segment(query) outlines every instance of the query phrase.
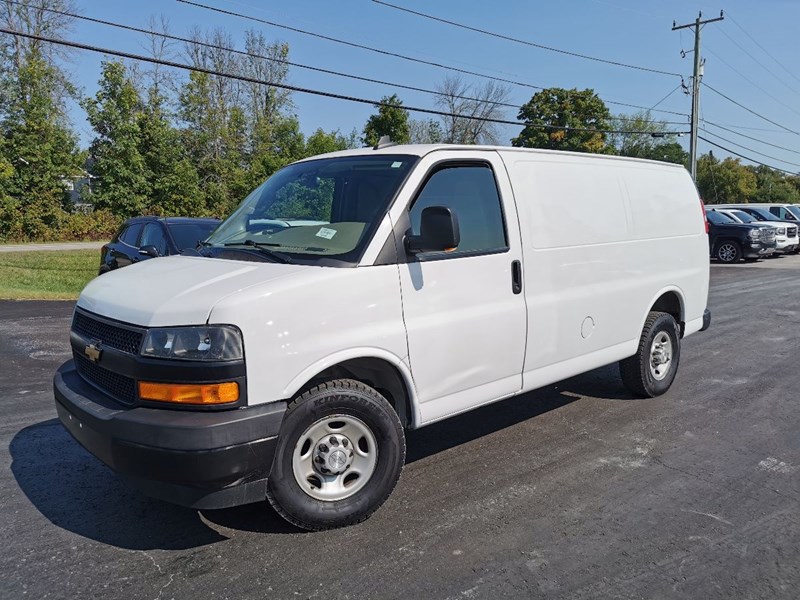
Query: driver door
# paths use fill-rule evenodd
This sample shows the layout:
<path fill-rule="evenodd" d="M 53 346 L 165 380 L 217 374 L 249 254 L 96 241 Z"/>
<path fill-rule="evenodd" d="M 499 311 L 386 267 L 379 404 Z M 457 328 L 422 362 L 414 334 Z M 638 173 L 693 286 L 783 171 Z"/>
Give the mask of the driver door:
<path fill-rule="evenodd" d="M 433 162 L 406 209 L 411 235 L 418 235 L 422 210 L 430 206 L 449 207 L 458 220 L 461 240 L 455 251 L 405 255 L 406 262 L 399 265 L 404 316 L 407 331 L 410 363 L 419 402 L 420 423 L 427 423 L 519 392 L 522 384 L 522 372 L 527 331 L 527 314 L 521 279 L 522 260 L 517 216 L 505 170 L 499 156 L 494 152 L 470 153 L 481 158 L 464 160 L 464 151 L 432 154 L 432 156 L 455 155 L 451 160 L 422 159 Z"/>

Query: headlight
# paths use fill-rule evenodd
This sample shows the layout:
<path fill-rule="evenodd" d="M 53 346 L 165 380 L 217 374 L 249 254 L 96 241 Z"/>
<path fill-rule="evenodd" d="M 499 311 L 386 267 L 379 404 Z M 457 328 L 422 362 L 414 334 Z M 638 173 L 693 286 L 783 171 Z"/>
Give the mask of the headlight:
<path fill-rule="evenodd" d="M 760 231 L 759 229 L 755 228 L 748 230 L 748 236 L 753 239 L 757 239 L 761 236 Z"/>
<path fill-rule="evenodd" d="M 142 349 L 141 355 L 151 357 L 190 360 L 228 361 L 243 359 L 243 347 L 241 334 L 237 328 L 223 325 L 199 326 L 168 328 L 155 328 L 147 331 Z"/>
<path fill-rule="evenodd" d="M 778 235 L 785 235 L 786 233 L 786 229 L 781 227 L 780 227 L 776 229 L 777 236 Z"/>

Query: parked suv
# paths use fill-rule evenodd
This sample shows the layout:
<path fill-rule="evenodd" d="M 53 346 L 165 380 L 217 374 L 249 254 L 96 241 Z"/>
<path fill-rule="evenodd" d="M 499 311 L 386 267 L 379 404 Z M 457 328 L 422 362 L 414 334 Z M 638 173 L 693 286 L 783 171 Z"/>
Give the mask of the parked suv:
<path fill-rule="evenodd" d="M 764 223 L 777 222 L 783 223 L 787 229 L 787 234 L 790 238 L 798 236 L 798 220 L 794 216 L 794 212 L 787 209 L 782 210 L 778 207 L 787 207 L 793 205 L 776 205 L 752 203 L 747 204 L 739 204 L 715 205 L 715 208 L 732 209 L 736 209 L 744 211 L 759 221 Z M 795 251 L 800 250 L 799 244 Z"/>
<path fill-rule="evenodd" d="M 798 239 L 797 228 L 782 221 L 760 221 L 755 217 L 749 213 L 740 209 L 731 209 L 713 208 L 713 210 L 730 217 L 739 223 L 752 224 L 759 224 L 771 226 L 775 228 L 776 236 L 776 252 L 788 253 L 797 251 L 798 247 Z"/>
<path fill-rule="evenodd" d="M 732 218 L 713 209 L 707 209 L 706 214 L 709 224 L 709 241 L 711 256 L 724 263 L 738 263 L 742 258 L 750 259 L 768 256 L 775 252 L 776 246 L 775 229 L 771 226 L 739 223 Z"/>
<path fill-rule="evenodd" d="M 149 258 L 179 254 L 182 250 L 195 247 L 199 241 L 205 240 L 220 223 L 219 219 L 205 218 L 189 218 L 177 217 L 161 218 L 153 216 L 144 216 L 127 219 L 113 239 L 102 247 L 99 274 L 101 275 L 115 269 Z"/>

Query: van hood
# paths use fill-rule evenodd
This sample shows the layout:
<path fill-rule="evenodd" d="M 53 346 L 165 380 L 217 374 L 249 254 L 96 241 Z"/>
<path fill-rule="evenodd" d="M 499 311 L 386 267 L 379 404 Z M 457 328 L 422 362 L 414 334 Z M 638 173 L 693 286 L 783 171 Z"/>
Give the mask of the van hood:
<path fill-rule="evenodd" d="M 174 256 L 149 260 L 98 276 L 85 287 L 77 302 L 79 307 L 97 314 L 121 321 L 142 326 L 198 325 L 206 323 L 214 305 L 227 296 L 255 285 L 289 276 L 308 268 L 308 266 L 183 256 Z"/>

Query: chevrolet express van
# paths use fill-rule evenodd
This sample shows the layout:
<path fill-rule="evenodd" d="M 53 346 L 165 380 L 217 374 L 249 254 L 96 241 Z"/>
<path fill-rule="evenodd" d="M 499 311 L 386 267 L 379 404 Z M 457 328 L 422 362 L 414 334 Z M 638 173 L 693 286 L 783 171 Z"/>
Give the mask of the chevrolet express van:
<path fill-rule="evenodd" d="M 267 499 L 279 514 L 301 528 L 319 530 L 362 522 L 386 500 L 397 483 L 405 458 L 404 432 L 618 361 L 623 384 L 639 397 L 655 397 L 668 391 L 678 371 L 682 339 L 710 325 L 707 222 L 697 191 L 685 168 L 646 160 L 512 148 L 429 145 L 376 147 L 335 153 L 300 161 L 280 170 L 249 195 L 197 250 L 113 271 L 88 283 L 77 302 L 70 335 L 73 358 L 59 369 L 53 382 L 59 420 L 84 447 L 147 494 L 190 507 L 219 508 Z"/>

